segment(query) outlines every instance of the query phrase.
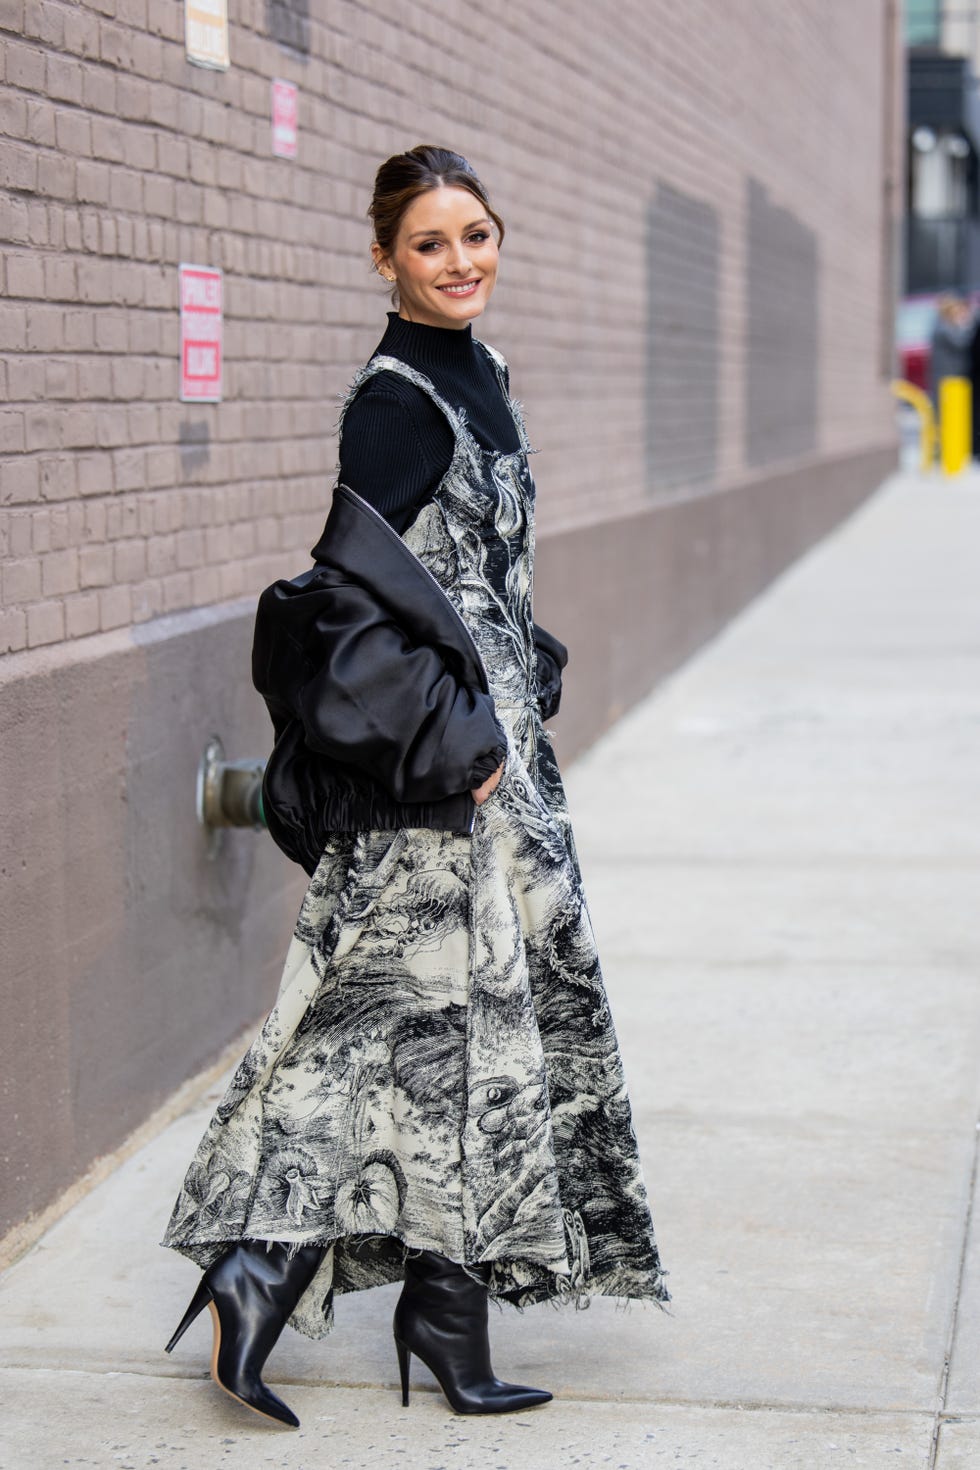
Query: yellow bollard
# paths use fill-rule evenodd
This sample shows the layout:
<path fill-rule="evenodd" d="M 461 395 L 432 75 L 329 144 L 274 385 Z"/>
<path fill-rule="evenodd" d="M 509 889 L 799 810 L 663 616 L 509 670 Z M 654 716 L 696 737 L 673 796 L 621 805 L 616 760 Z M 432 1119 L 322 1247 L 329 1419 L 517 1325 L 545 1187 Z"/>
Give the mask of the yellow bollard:
<path fill-rule="evenodd" d="M 925 471 L 930 471 L 934 463 L 937 434 L 935 418 L 931 401 L 928 395 L 916 386 L 904 380 L 894 380 L 891 384 L 891 391 L 896 397 L 912 406 L 919 415 L 921 427 L 921 468 Z"/>
<path fill-rule="evenodd" d="M 944 474 L 951 475 L 959 474 L 970 461 L 972 434 L 972 398 L 970 381 L 962 377 L 947 377 L 940 380 L 939 386 L 940 430 L 940 455 Z"/>

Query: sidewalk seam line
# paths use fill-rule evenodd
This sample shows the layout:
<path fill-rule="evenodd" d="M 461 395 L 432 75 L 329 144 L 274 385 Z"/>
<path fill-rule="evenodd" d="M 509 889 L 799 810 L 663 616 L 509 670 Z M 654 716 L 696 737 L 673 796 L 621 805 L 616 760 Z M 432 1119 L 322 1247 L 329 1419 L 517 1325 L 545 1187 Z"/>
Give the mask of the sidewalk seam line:
<path fill-rule="evenodd" d="M 960 1306 L 971 1234 L 978 1173 L 978 1156 L 980 1141 L 980 1117 L 976 1117 L 974 1127 L 973 1156 L 968 1185 L 968 1195 L 962 1234 L 958 1273 L 947 1335 L 946 1347 L 938 1394 L 938 1402 L 934 1417 L 933 1435 L 926 1470 L 936 1470 L 939 1452 L 942 1425 L 953 1417 L 946 1412 L 950 1373 L 958 1323 Z"/>

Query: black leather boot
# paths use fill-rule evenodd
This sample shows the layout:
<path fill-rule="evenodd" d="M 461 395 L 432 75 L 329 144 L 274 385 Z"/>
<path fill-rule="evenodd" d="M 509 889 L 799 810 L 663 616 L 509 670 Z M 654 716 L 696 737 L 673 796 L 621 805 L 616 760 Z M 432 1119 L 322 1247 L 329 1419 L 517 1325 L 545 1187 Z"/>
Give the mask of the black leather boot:
<path fill-rule="evenodd" d="M 285 1324 L 320 1264 L 325 1249 L 319 1245 L 304 1246 L 290 1253 L 290 1247 L 281 1243 L 241 1242 L 231 1249 L 205 1272 L 190 1305 L 165 1350 L 170 1354 L 188 1327 L 207 1304 L 211 1310 L 214 1328 L 211 1375 L 218 1386 L 248 1407 L 282 1424 L 298 1428 L 299 1418 L 262 1382 L 261 1371 Z"/>
<path fill-rule="evenodd" d="M 433 1373 L 456 1413 L 504 1413 L 540 1405 L 553 1398 L 549 1391 L 501 1382 L 494 1375 L 490 1359 L 487 1288 L 459 1265 L 433 1252 L 424 1251 L 406 1256 L 404 1288 L 395 1309 L 394 1334 L 400 1370 L 403 1406 L 409 1403 L 409 1376 L 411 1356 L 414 1352 Z"/>

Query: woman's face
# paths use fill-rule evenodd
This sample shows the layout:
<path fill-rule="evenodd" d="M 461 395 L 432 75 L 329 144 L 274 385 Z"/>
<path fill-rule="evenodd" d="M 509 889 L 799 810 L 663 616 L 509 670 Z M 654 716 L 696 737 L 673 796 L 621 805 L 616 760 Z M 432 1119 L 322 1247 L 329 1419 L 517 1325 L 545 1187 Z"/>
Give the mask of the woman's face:
<path fill-rule="evenodd" d="M 385 257 L 376 242 L 372 247 L 374 262 L 383 275 L 394 275 L 399 295 L 399 315 L 407 320 L 437 327 L 461 328 L 484 311 L 494 286 L 498 267 L 498 249 L 491 222 L 479 200 L 465 188 L 440 186 L 417 197 L 404 214 L 391 254 Z"/>

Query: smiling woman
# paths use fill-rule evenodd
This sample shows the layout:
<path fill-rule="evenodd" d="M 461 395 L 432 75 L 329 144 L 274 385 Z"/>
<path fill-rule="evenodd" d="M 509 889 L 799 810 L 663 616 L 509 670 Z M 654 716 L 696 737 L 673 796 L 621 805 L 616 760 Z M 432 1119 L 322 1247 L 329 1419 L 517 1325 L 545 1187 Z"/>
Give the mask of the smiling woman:
<path fill-rule="evenodd" d="M 295 1425 L 295 1415 L 261 1383 L 262 1364 L 287 1320 L 313 1337 L 328 1330 L 336 1294 L 403 1280 L 393 1325 L 405 1404 L 412 1354 L 426 1362 L 457 1412 L 501 1413 L 547 1403 L 549 1391 L 498 1381 L 489 1362 L 488 1301 L 586 1303 L 591 1294 L 667 1301 L 620 1061 L 588 916 L 560 777 L 544 722 L 557 711 L 565 648 L 531 621 L 535 502 L 526 434 L 502 357 L 471 334 L 496 282 L 502 224 L 465 159 L 421 146 L 384 163 L 375 184 L 373 263 L 399 294 L 381 344 L 353 383 L 341 418 L 340 483 L 309 573 L 266 589 L 258 613 L 252 675 L 272 714 L 276 737 L 263 788 L 269 831 L 310 876 L 275 1007 L 214 1116 L 187 1177 L 165 1240 L 204 1267 L 204 1278 L 170 1346 L 206 1303 L 216 1322 L 212 1373 L 222 1387 L 265 1416 Z"/>
<path fill-rule="evenodd" d="M 486 213 L 473 219 L 474 196 L 464 188 L 443 184 L 419 196 L 406 210 L 397 233 L 387 252 L 377 240 L 371 250 L 376 267 L 385 279 L 398 283 L 399 313 L 404 319 L 430 326 L 462 328 L 485 309 L 497 278 L 498 244 L 493 232 L 493 222 Z"/>

